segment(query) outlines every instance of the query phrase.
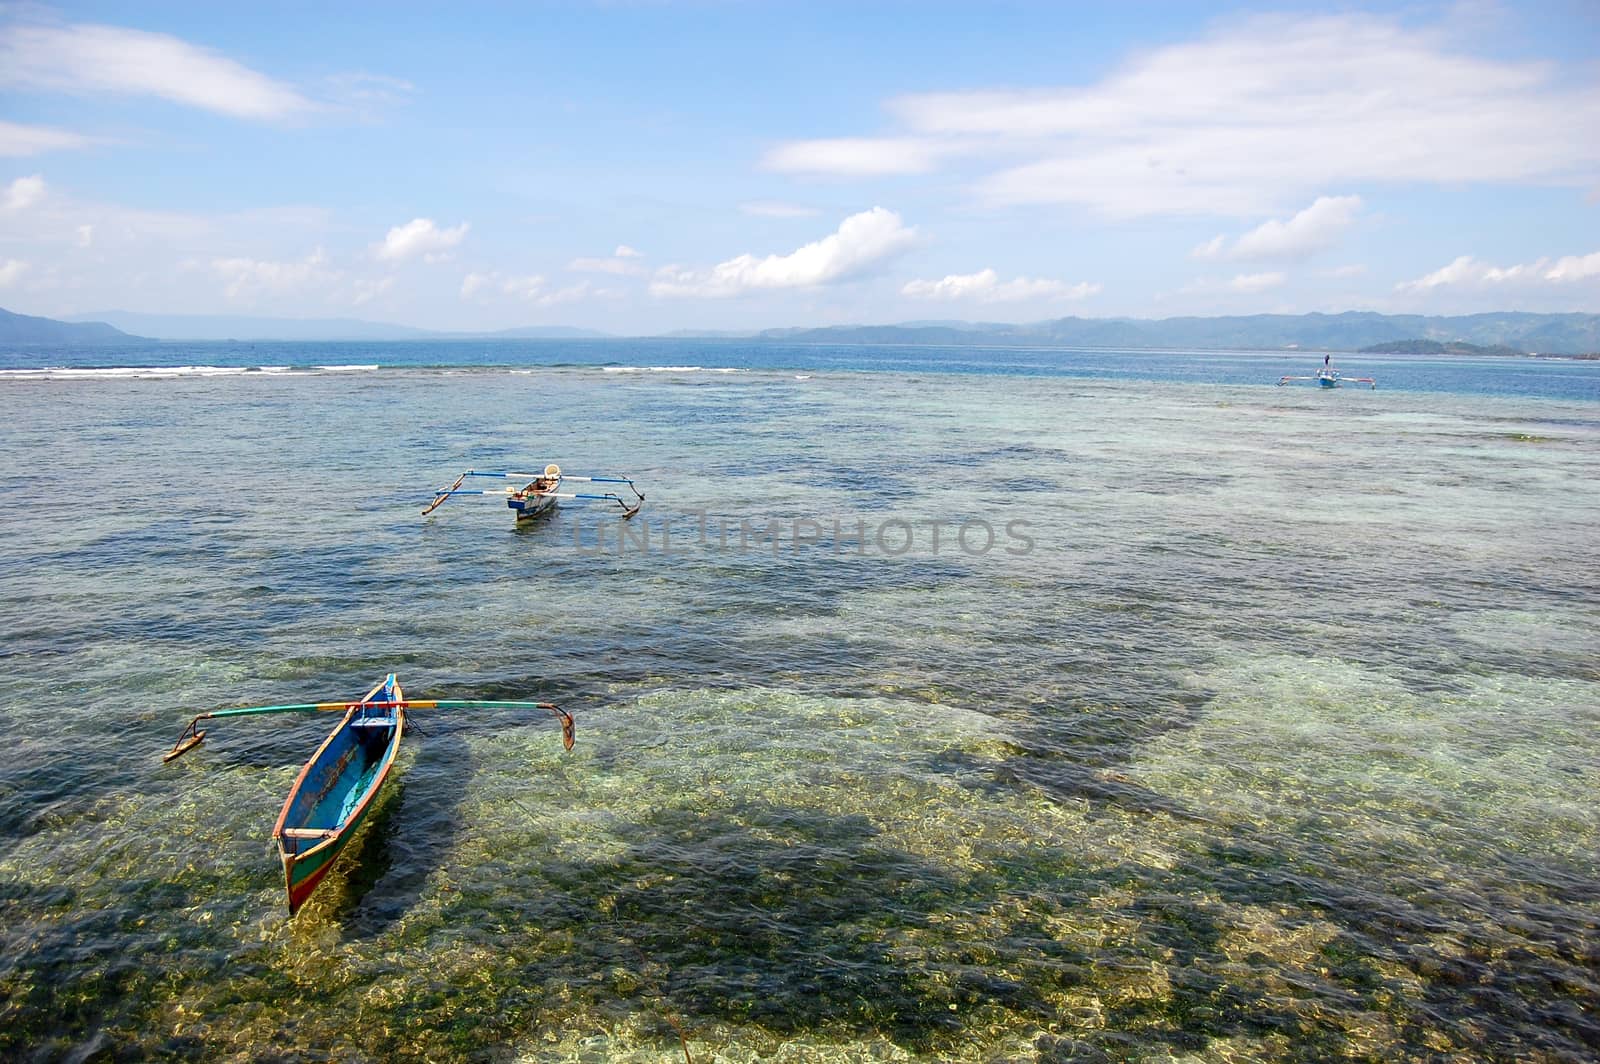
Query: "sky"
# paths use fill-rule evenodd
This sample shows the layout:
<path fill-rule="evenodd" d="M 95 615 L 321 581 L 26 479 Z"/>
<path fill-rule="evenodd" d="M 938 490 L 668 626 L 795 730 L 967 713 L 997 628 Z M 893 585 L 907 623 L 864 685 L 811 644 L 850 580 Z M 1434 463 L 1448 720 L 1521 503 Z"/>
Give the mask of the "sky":
<path fill-rule="evenodd" d="M 1053 318 L 1371 311 L 1444 315 L 1504 310 L 1600 312 L 1600 2 L 1315 5 L 1160 3 L 734 3 L 152 3 L 0 4 L 0 307 L 58 318 L 102 311 L 361 319 L 456 331 L 560 324 L 628 334 L 941 320 L 1024 322 Z"/>

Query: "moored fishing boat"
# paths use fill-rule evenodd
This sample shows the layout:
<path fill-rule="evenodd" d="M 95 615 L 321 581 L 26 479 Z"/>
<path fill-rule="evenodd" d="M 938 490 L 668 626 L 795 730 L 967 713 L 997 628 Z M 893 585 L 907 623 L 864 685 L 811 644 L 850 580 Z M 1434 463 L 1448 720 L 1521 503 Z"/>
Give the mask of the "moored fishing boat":
<path fill-rule="evenodd" d="M 405 724 L 403 693 L 393 673 L 373 688 L 361 702 L 347 710 L 345 716 L 302 769 L 286 799 L 272 833 L 281 856 L 290 915 L 296 913 L 319 884 L 366 817 L 398 754 Z"/>
<path fill-rule="evenodd" d="M 645 496 L 639 491 L 631 478 L 624 476 L 580 476 L 564 474 L 558 464 L 550 463 L 539 473 L 487 471 L 468 470 L 460 474 L 450 486 L 436 490 L 432 500 L 421 512 L 427 516 L 448 499 L 458 495 L 495 496 L 506 497 L 508 507 L 514 511 L 518 525 L 553 510 L 559 500 L 610 501 L 620 505 L 624 521 L 638 514 Z M 631 502 L 614 492 L 565 492 L 560 489 L 568 481 L 582 483 L 626 485 L 635 498 Z M 461 485 L 470 477 L 504 479 L 524 482 L 523 486 L 499 489 L 462 489 Z"/>
<path fill-rule="evenodd" d="M 357 701 L 272 705 L 219 710 L 197 715 L 164 758 L 168 763 L 202 743 L 208 732 L 198 728 L 200 721 L 224 717 L 294 712 L 343 712 L 342 719 L 301 770 L 284 803 L 272 833 L 280 854 L 290 915 L 297 913 L 328 873 L 370 812 L 395 762 L 405 728 L 407 709 L 494 708 L 534 708 L 554 713 L 561 720 L 564 746 L 570 750 L 575 739 L 572 716 L 549 702 L 406 699 L 395 675 L 391 673 Z"/>
<path fill-rule="evenodd" d="M 1363 377 L 1357 378 L 1345 377 L 1336 370 L 1326 366 L 1312 376 L 1304 376 L 1284 375 L 1277 383 L 1280 387 L 1292 381 L 1308 380 L 1317 382 L 1318 386 L 1326 389 L 1337 388 L 1346 383 L 1366 384 L 1375 390 L 1376 384 L 1375 379 L 1370 377 Z"/>

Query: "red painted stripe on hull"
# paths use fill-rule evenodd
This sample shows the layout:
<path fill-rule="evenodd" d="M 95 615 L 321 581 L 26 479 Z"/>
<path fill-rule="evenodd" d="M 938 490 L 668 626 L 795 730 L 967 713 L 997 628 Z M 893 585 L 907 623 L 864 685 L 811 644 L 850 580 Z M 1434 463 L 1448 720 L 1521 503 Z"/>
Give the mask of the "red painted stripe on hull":
<path fill-rule="evenodd" d="M 317 870 L 299 884 L 289 883 L 289 867 L 286 862 L 285 868 L 289 910 L 291 916 L 295 915 L 300 907 L 306 902 L 337 861 L 331 858 Z"/>

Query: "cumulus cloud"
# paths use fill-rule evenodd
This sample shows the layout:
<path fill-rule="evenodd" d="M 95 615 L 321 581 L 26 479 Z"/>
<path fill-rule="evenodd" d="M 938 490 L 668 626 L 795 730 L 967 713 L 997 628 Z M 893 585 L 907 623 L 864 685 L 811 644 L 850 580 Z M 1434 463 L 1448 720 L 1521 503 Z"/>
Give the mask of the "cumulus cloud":
<path fill-rule="evenodd" d="M 326 268 L 326 256 L 321 248 L 317 248 L 303 260 L 283 262 L 240 257 L 212 259 L 209 270 L 225 282 L 225 295 L 231 301 L 249 301 L 263 294 L 276 294 L 300 290 L 315 284 L 324 284 L 340 277 L 339 273 Z"/>
<path fill-rule="evenodd" d="M 1430 289 L 1471 284 L 1496 283 L 1533 276 L 1534 268 L 1528 265 L 1518 265 L 1503 269 L 1479 261 L 1470 256 L 1463 255 L 1441 268 L 1414 280 L 1400 283 L 1396 289 L 1404 291 L 1424 291 Z"/>
<path fill-rule="evenodd" d="M 782 218 L 801 218 L 817 216 L 821 211 L 812 207 L 776 201 L 750 201 L 739 205 L 739 210 L 746 215 L 757 217 Z"/>
<path fill-rule="evenodd" d="M 645 268 L 637 260 L 643 257 L 641 253 L 626 245 L 619 245 L 611 257 L 587 258 L 573 259 L 566 268 L 571 271 L 580 272 L 601 273 L 628 276 L 644 274 Z"/>
<path fill-rule="evenodd" d="M 1553 263 L 1544 273 L 1544 280 L 1554 282 L 1572 282 L 1600 276 L 1600 251 L 1582 256 L 1565 256 Z"/>
<path fill-rule="evenodd" d="M 357 279 L 351 289 L 350 302 L 352 306 L 361 306 L 386 293 L 392 288 L 394 281 L 393 276 L 377 279 Z"/>
<path fill-rule="evenodd" d="M 813 287 L 853 278 L 868 272 L 910 247 L 916 239 L 916 229 L 904 225 L 899 215 L 880 206 L 845 218 L 836 232 L 785 255 L 770 255 L 760 259 L 747 253 L 705 270 L 664 267 L 650 284 L 650 293 L 659 296 L 729 297 L 756 290 Z"/>
<path fill-rule="evenodd" d="M 415 85 L 407 80 L 366 72 L 354 72 L 332 75 L 327 80 L 327 85 L 331 96 L 348 107 L 363 111 L 385 109 L 409 102 L 415 91 Z"/>
<path fill-rule="evenodd" d="M 1349 195 L 1336 197 L 1322 196 L 1286 221 L 1270 220 L 1238 237 L 1231 245 L 1220 235 L 1192 252 L 1195 258 L 1258 261 L 1298 261 L 1334 246 L 1342 233 L 1352 225 L 1362 204 L 1360 196 Z"/>
<path fill-rule="evenodd" d="M 919 299 L 953 301 L 973 301 L 985 303 L 1016 302 L 1030 300 L 1071 301 L 1084 299 L 1101 291 L 1102 287 L 1099 283 L 1082 282 L 1074 284 L 1053 280 L 1020 277 L 1001 283 L 995 270 L 987 268 L 972 274 L 947 276 L 939 280 L 914 280 L 901 287 L 902 296 Z"/>
<path fill-rule="evenodd" d="M 547 279 L 542 275 L 506 275 L 496 271 L 478 272 L 467 273 L 463 279 L 460 291 L 460 299 L 486 304 L 497 298 L 507 298 L 541 307 L 546 307 L 575 302 L 603 293 L 593 289 L 587 281 L 555 289 L 547 288 Z"/>
<path fill-rule="evenodd" d="M 1199 278 L 1184 285 L 1178 290 L 1183 293 L 1215 298 L 1219 295 L 1254 295 L 1282 285 L 1287 281 L 1287 275 L 1277 270 L 1254 273 L 1241 273 L 1225 279 L 1213 278 Z"/>
<path fill-rule="evenodd" d="M 580 301 L 596 294 L 588 282 L 585 281 L 544 293 L 537 298 L 537 304 L 541 306 L 551 306 Z"/>
<path fill-rule="evenodd" d="M 1247 294 L 1256 293 L 1282 285 L 1286 279 L 1282 272 L 1261 272 L 1257 273 L 1236 275 L 1227 282 L 1227 287 L 1233 291 Z"/>
<path fill-rule="evenodd" d="M 468 230 L 470 224 L 464 223 L 451 229 L 439 229 L 431 219 L 417 218 L 404 225 L 390 228 L 382 244 L 375 247 L 375 257 L 385 261 L 403 261 L 420 255 L 428 262 L 442 261 L 451 249 L 460 244 Z"/>
<path fill-rule="evenodd" d="M 1553 260 L 1544 256 L 1531 262 L 1502 267 L 1492 265 L 1467 255 L 1460 256 L 1445 266 L 1423 276 L 1397 285 L 1396 291 L 1419 293 L 1444 289 L 1480 289 L 1510 286 L 1562 285 L 1600 276 L 1600 252 L 1579 256 L 1566 256 Z"/>
<path fill-rule="evenodd" d="M 1198 38 L 1142 52 L 1096 83 L 1029 90 L 983 90 L 913 94 L 887 101 L 897 126 L 885 137 L 800 141 L 774 147 L 765 160 L 772 169 L 851 176 L 928 172 L 953 161 L 989 169 L 974 186 L 980 199 L 991 204 L 1074 204 L 1118 217 L 1184 211 L 1246 217 L 1277 212 L 1325 187 L 1370 182 L 1476 181 L 1593 187 L 1600 176 L 1600 138 L 1575 135 L 1575 130 L 1600 128 L 1600 90 L 1592 71 L 1565 71 L 1554 65 L 1468 55 L 1452 42 L 1447 26 L 1419 29 L 1385 15 L 1349 13 L 1318 16 L 1274 15 L 1231 20 Z"/>
<path fill-rule="evenodd" d="M 41 126 L 29 126 L 0 120 L 0 157 L 28 157 L 49 151 L 84 148 L 96 142 L 91 138 L 70 132 Z"/>
<path fill-rule="evenodd" d="M 0 28 L 0 84 L 81 94 L 100 93 L 154 96 L 196 108 L 248 119 L 278 119 L 311 109 L 312 104 L 294 88 L 204 48 L 169 35 L 103 25 L 38 25 L 18 23 Z"/>
<path fill-rule="evenodd" d="M 4 208 L 10 210 L 23 210 L 36 204 L 42 200 L 45 194 L 45 183 L 40 175 L 16 178 L 6 187 L 3 197 Z"/>
<path fill-rule="evenodd" d="M 950 149 L 931 139 L 903 138 L 842 138 L 809 140 L 789 143 L 769 150 L 762 159 L 763 168 L 782 172 L 845 177 L 919 175 L 931 172 Z"/>
<path fill-rule="evenodd" d="M 31 267 L 24 261 L 13 259 L 0 260 L 0 288 L 9 287 L 15 283 Z"/>
<path fill-rule="evenodd" d="M 542 275 L 506 276 L 499 280 L 499 287 L 504 294 L 526 301 L 534 301 L 544 293 L 545 279 Z"/>

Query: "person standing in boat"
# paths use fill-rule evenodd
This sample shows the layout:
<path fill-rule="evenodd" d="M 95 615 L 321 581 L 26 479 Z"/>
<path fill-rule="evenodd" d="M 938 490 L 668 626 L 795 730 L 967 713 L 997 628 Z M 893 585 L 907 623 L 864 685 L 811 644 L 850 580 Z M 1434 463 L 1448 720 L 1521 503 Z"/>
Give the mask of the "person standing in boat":
<path fill-rule="evenodd" d="M 1325 370 L 1331 368 L 1331 353 L 1325 353 L 1324 365 Z"/>

